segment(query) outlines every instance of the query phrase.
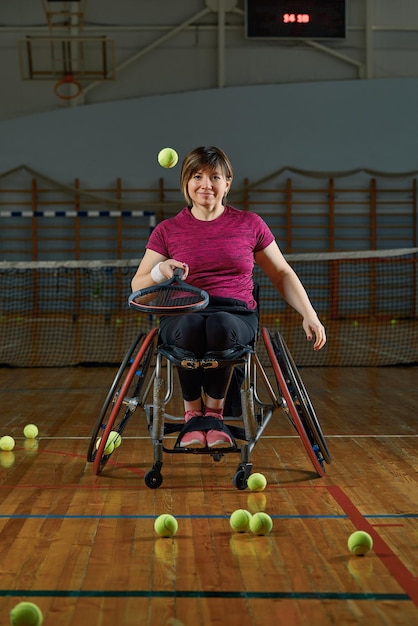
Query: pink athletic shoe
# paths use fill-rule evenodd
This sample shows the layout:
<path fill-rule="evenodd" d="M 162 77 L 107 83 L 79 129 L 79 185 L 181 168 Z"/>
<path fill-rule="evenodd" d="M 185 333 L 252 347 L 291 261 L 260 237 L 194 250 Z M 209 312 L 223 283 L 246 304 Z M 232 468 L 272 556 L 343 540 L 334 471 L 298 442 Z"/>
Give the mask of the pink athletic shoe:
<path fill-rule="evenodd" d="M 190 431 L 185 433 L 180 442 L 180 447 L 185 448 L 199 448 L 206 447 L 206 433 L 202 431 Z M 184 420 L 186 424 L 191 418 L 195 417 L 202 416 L 202 411 L 186 411 Z"/>
<path fill-rule="evenodd" d="M 209 448 L 228 447 L 232 447 L 233 445 L 231 437 L 225 432 L 221 430 L 216 430 L 212 429 L 206 432 L 206 441 Z M 205 413 L 205 417 L 214 417 L 218 419 L 222 420 L 222 417 L 217 414 L 212 414 L 210 412 Z"/>

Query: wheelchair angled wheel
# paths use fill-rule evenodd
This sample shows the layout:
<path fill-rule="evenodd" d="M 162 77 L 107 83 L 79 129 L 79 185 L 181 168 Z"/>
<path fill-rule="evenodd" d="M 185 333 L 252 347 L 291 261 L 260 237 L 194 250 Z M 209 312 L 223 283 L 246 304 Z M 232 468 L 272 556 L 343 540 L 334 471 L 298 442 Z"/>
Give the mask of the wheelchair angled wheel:
<path fill-rule="evenodd" d="M 116 431 L 121 435 L 138 405 L 142 404 L 144 395 L 150 376 L 149 370 L 152 358 L 155 351 L 156 339 L 159 330 L 154 328 L 147 334 L 141 333 L 131 345 L 122 362 L 108 393 L 92 432 L 87 455 L 87 462 L 94 462 L 94 472 L 98 475 L 112 454 L 104 454 L 107 439 L 111 431 Z M 99 437 L 101 442 L 97 445 Z"/>
<path fill-rule="evenodd" d="M 315 470 L 320 477 L 325 475 L 325 462 L 330 463 L 331 457 L 311 402 L 286 345 L 280 334 L 276 333 L 273 340 L 267 328 L 262 328 L 262 334 L 263 340 L 274 372 L 275 378 L 284 400 L 286 412 L 292 424 L 298 433 Z"/>
<path fill-rule="evenodd" d="M 282 370 L 285 375 L 287 384 L 294 395 L 294 401 L 297 400 L 300 410 L 300 415 L 303 422 L 305 420 L 310 429 L 321 451 L 326 462 L 330 463 L 332 459 L 313 406 L 295 363 L 285 342 L 279 333 L 276 333 L 274 338 L 279 350 L 280 355 L 283 357 Z"/>

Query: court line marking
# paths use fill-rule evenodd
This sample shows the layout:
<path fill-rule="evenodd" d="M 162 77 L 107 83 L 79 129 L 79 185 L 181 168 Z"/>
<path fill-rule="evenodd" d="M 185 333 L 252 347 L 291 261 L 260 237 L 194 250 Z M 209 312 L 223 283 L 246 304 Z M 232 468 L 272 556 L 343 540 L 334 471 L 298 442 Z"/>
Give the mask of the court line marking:
<path fill-rule="evenodd" d="M 373 540 L 373 549 L 374 551 L 389 571 L 398 584 L 409 596 L 412 602 L 418 606 L 418 589 L 417 580 L 373 527 L 373 525 L 369 523 L 347 495 L 341 488 L 335 485 L 327 485 L 326 488 L 336 502 L 348 516 L 357 530 L 363 530 L 369 533 Z"/>
<path fill-rule="evenodd" d="M 265 599 L 300 599 L 323 600 L 329 599 L 344 600 L 404 601 L 411 600 L 418 605 L 418 590 L 411 574 L 394 554 L 387 545 L 373 529 L 373 526 L 366 521 L 366 517 L 394 517 L 399 519 L 400 515 L 394 514 L 362 515 L 347 496 L 339 487 L 331 486 L 321 486 L 329 491 L 339 505 L 346 511 L 346 515 L 324 516 L 271 516 L 277 518 L 342 518 L 350 518 L 356 526 L 365 529 L 365 523 L 374 540 L 375 551 L 383 563 L 390 571 L 398 583 L 406 592 L 405 594 L 393 593 L 383 593 L 311 592 L 252 592 L 248 591 L 230 592 L 182 591 L 156 591 L 134 590 L 130 591 L 70 590 L 63 591 L 49 590 L 0 590 L 0 596 L 55 597 L 147 597 L 220 598 Z M 181 518 L 200 517 L 200 518 L 215 517 L 225 519 L 227 515 L 220 516 L 177 516 Z M 31 515 L 27 517 L 50 517 L 79 518 L 79 516 L 51 516 Z M 139 517 L 155 519 L 155 516 L 122 516 L 135 518 Z M 17 518 L 26 516 L 17 515 L 7 516 L 1 514 L 2 518 L 10 517 Z M 89 516 L 90 517 L 104 518 L 121 516 L 99 516 Z M 418 517 L 414 514 L 406 514 L 405 517 Z"/>
<path fill-rule="evenodd" d="M 139 520 L 150 519 L 154 520 L 159 516 L 156 514 L 134 514 L 130 515 L 116 514 L 33 514 L 9 514 L 1 513 L 0 519 L 75 519 L 79 520 L 88 519 L 130 519 Z M 348 514 L 284 514 L 269 514 L 274 519 L 282 520 L 321 519 L 330 519 L 334 520 L 343 519 L 350 519 Z M 363 515 L 365 519 L 369 518 L 376 519 L 395 519 L 399 520 L 406 519 L 418 519 L 418 514 L 371 514 Z M 212 520 L 221 519 L 229 520 L 230 514 L 206 515 L 198 515 L 178 514 L 175 518 L 188 520 L 201 519 L 210 519 Z M 374 527 L 379 526 L 399 526 L 404 527 L 404 524 L 372 524 Z"/>
<path fill-rule="evenodd" d="M 380 438 L 378 439 L 385 438 L 418 438 L 418 434 L 359 434 L 353 433 L 351 434 L 345 434 L 337 435 L 339 434 L 330 435 L 326 434 L 326 438 L 354 438 L 352 437 L 359 438 Z"/>
<path fill-rule="evenodd" d="M 259 599 L 263 600 L 276 599 L 321 600 L 352 600 L 395 601 L 410 601 L 408 594 L 396 593 L 315 592 L 262 592 L 240 591 L 208 591 L 158 590 L 59 590 L 46 590 L 0 589 L 0 596 L 46 597 L 75 597 L 79 598 L 88 597 L 115 598 L 182 598 L 197 599 L 201 598 L 214 599 Z"/>
<path fill-rule="evenodd" d="M 354 438 L 352 437 L 361 438 L 418 438 L 418 433 L 414 434 L 366 434 L 348 433 L 346 434 L 326 434 L 326 439 L 333 438 Z M 34 441 L 40 442 L 41 440 L 50 441 L 59 441 L 76 440 L 89 441 L 92 437 L 82 436 L 62 436 L 58 437 L 50 436 L 39 436 Z M 263 439 L 298 439 L 300 438 L 298 434 L 293 435 L 269 435 L 263 436 Z M 145 440 L 150 441 L 150 436 L 123 436 L 123 440 Z M 15 440 L 18 441 L 24 440 L 26 438 L 15 436 Z M 176 436 L 165 436 L 164 439 L 171 439 L 175 440 Z"/>

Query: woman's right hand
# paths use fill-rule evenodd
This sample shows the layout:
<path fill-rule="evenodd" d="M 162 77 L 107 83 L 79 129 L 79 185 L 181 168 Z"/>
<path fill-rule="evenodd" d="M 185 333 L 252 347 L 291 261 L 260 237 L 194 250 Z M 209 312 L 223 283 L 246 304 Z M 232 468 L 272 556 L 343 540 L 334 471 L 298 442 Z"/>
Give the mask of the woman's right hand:
<path fill-rule="evenodd" d="M 161 273 L 167 280 L 172 278 L 175 269 L 178 268 L 183 270 L 182 280 L 186 279 L 189 273 L 189 268 L 187 264 L 182 262 L 175 259 L 168 259 L 160 263 L 159 268 Z"/>
<path fill-rule="evenodd" d="M 147 249 L 131 282 L 132 291 L 136 291 L 166 280 L 172 278 L 175 269 L 180 268 L 183 272 L 182 278 L 186 279 L 189 273 L 189 268 L 187 264 L 179 260 L 170 258 L 168 259 L 152 250 Z M 158 266 L 159 271 L 155 270 L 155 275 L 158 280 L 152 280 L 151 271 Z"/>

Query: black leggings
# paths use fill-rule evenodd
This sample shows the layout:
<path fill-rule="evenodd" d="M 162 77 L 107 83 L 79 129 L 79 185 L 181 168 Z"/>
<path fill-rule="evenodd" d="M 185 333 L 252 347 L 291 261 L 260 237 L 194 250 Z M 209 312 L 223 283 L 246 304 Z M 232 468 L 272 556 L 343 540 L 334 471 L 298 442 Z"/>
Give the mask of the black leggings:
<path fill-rule="evenodd" d="M 180 348 L 193 352 L 197 358 L 201 358 L 209 351 L 222 351 L 237 345 L 249 345 L 254 339 L 257 326 L 257 317 L 256 313 L 242 315 L 221 311 L 208 314 L 198 312 L 182 316 L 177 316 L 162 318 L 160 326 L 160 339 L 165 344 L 174 345 Z M 194 401 L 201 397 L 201 390 L 213 398 L 220 399 L 224 398 L 231 368 L 226 367 L 190 370 L 179 367 L 178 372 L 183 398 L 187 401 Z"/>

